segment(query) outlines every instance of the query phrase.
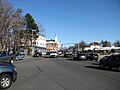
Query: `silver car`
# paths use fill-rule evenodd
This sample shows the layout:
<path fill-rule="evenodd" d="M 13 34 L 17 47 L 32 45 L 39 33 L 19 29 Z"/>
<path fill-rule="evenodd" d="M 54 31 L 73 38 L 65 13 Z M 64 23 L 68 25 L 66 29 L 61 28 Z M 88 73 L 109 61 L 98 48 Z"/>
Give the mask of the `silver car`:
<path fill-rule="evenodd" d="M 22 54 L 17 54 L 16 56 L 16 60 L 24 60 L 24 55 Z"/>

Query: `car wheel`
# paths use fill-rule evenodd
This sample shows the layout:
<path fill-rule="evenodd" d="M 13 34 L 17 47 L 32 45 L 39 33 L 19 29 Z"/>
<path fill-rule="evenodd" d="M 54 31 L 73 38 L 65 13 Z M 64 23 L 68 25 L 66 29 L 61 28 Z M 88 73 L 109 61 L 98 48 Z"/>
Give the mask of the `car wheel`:
<path fill-rule="evenodd" d="M 102 63 L 100 63 L 99 67 L 102 69 L 106 68 L 104 67 L 106 66 Z"/>
<path fill-rule="evenodd" d="M 117 70 L 120 71 L 120 66 L 119 67 L 118 65 Z"/>
<path fill-rule="evenodd" d="M 81 60 L 81 56 L 78 56 L 78 59 Z"/>
<path fill-rule="evenodd" d="M 98 61 L 98 59 L 95 59 L 95 61 Z"/>
<path fill-rule="evenodd" d="M 12 83 L 12 77 L 11 76 L 7 74 L 4 74 L 0 76 L 0 88 L 2 89 L 6 89 L 10 87 Z"/>
<path fill-rule="evenodd" d="M 73 60 L 76 60 L 75 56 L 74 58 L 73 56 Z"/>
<path fill-rule="evenodd" d="M 15 60 L 18 61 L 18 57 L 16 57 Z"/>

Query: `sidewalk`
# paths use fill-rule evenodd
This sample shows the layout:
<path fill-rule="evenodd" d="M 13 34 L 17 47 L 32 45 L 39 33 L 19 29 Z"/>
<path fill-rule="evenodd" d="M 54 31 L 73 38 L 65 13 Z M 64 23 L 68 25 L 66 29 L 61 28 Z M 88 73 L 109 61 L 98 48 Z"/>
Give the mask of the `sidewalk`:
<path fill-rule="evenodd" d="M 34 58 L 32 56 L 28 55 L 26 56 L 24 57 L 26 58 Z"/>

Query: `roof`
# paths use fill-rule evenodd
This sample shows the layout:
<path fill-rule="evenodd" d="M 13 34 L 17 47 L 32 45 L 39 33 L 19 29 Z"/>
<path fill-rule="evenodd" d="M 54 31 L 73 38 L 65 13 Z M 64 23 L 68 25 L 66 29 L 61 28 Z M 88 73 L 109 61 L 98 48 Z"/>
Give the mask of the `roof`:
<path fill-rule="evenodd" d="M 90 45 L 99 45 L 101 44 L 97 42 L 94 42 L 90 43 Z"/>
<path fill-rule="evenodd" d="M 56 41 L 52 39 L 50 40 L 45 40 L 48 42 L 53 41 L 54 42 Z"/>

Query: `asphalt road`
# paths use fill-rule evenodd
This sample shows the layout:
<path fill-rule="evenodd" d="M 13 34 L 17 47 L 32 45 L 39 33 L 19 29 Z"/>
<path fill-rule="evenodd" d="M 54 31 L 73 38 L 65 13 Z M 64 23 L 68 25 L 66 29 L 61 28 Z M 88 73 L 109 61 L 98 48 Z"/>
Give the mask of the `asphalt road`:
<path fill-rule="evenodd" d="M 98 62 L 92 61 L 74 61 L 69 59 L 63 58 L 27 58 L 27 59 L 20 61 L 15 62 L 16 68 L 17 66 L 18 77 L 16 82 L 12 84 L 12 86 L 7 90 L 120 90 L 120 72 L 117 72 L 116 69 L 110 70 L 108 69 L 104 70 L 100 70 L 98 66 Z"/>

